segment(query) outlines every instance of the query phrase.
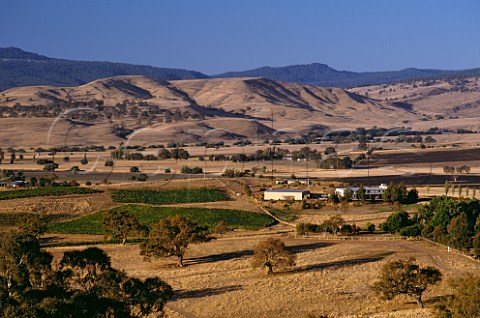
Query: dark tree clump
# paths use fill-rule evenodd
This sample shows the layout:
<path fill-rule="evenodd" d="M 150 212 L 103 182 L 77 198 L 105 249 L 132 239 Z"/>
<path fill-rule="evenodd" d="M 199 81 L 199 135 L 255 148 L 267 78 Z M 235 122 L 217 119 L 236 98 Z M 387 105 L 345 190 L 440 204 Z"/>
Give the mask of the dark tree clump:
<path fill-rule="evenodd" d="M 390 261 L 383 266 L 381 274 L 378 281 L 372 286 L 374 290 L 381 294 L 384 298 L 389 300 L 394 298 L 399 295 L 406 295 L 415 300 L 420 308 L 423 308 L 422 294 L 432 285 L 434 285 L 441 281 L 442 276 L 441 272 L 437 269 L 433 267 L 429 267 L 421 268 L 412 258 L 407 260 L 402 260 Z"/>

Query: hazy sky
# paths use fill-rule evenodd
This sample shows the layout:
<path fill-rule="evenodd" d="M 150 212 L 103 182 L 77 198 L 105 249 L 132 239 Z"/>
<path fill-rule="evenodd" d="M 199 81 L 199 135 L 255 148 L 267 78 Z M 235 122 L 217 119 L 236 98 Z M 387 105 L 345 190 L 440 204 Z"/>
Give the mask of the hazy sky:
<path fill-rule="evenodd" d="M 243 70 L 264 66 L 282 66 L 295 64 L 324 63 L 341 70 L 364 71 L 397 70 L 407 67 L 457 69 L 480 67 L 480 0 L 324 0 L 298 1 L 266 0 L 188 0 L 109 0 L 30 0 L 0 0 L 0 47 L 13 46 L 52 57 L 86 60 L 103 60 L 190 69 L 212 74 L 233 70 Z"/>

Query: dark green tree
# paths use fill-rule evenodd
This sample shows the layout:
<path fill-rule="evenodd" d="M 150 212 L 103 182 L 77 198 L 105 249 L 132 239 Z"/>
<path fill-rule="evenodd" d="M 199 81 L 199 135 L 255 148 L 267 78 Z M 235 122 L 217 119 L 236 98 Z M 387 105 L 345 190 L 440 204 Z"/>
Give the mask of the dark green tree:
<path fill-rule="evenodd" d="M 126 274 L 111 267 L 110 259 L 103 251 L 97 248 L 89 248 L 85 250 L 66 252 L 57 267 L 52 266 L 52 254 L 41 250 L 38 238 L 29 234 L 8 233 L 10 234 L 0 234 L 0 317 L 46 317 L 59 318 L 122 317 L 148 317 L 161 315 L 165 303 L 172 295 L 172 288 L 157 278 L 150 278 L 144 281 L 128 277 Z"/>
<path fill-rule="evenodd" d="M 204 228 L 199 226 L 194 222 L 180 215 L 174 215 L 162 220 L 158 223 L 153 225 L 148 235 L 147 239 L 141 246 L 140 254 L 145 256 L 148 261 L 152 257 L 156 258 L 168 256 L 176 256 L 178 261 L 177 266 L 183 266 L 183 261 L 188 245 L 192 243 L 207 241 L 209 238 Z"/>
<path fill-rule="evenodd" d="M 125 245 L 128 237 L 132 232 L 139 232 L 142 228 L 136 216 L 127 211 L 123 210 L 111 210 L 107 212 L 107 213 L 103 221 L 103 226 L 107 233 L 111 234 L 112 236 L 120 241 L 122 245 Z"/>
<path fill-rule="evenodd" d="M 386 232 L 395 233 L 399 232 L 401 229 L 411 225 L 413 223 L 408 213 L 404 211 L 400 211 L 391 215 L 387 218 L 386 222 L 380 224 L 380 228 Z"/>
<path fill-rule="evenodd" d="M 329 232 L 336 236 L 341 230 L 342 226 L 345 224 L 345 220 L 339 215 L 334 215 L 324 221 L 323 223 L 319 226 L 325 230 L 323 231 Z"/>
<path fill-rule="evenodd" d="M 468 220 L 466 214 L 462 213 L 461 215 L 455 216 L 447 227 L 447 230 L 450 244 L 456 249 L 463 250 L 469 247 L 471 242 L 470 238 L 470 234 Z"/>
<path fill-rule="evenodd" d="M 366 191 L 363 185 L 360 185 L 360 186 L 357 192 L 357 199 L 361 201 L 362 204 L 365 203 L 366 199 Z"/>
<path fill-rule="evenodd" d="M 140 171 L 138 167 L 137 166 L 133 166 L 130 168 L 130 172 L 133 173 L 139 173 Z"/>
<path fill-rule="evenodd" d="M 441 272 L 437 269 L 433 267 L 429 267 L 421 268 L 412 257 L 411 259 L 405 260 L 388 261 L 383 267 L 378 281 L 372 286 L 374 290 L 382 295 L 385 299 L 389 300 L 394 298 L 399 295 L 406 295 L 415 300 L 420 308 L 423 308 L 422 294 L 432 285 L 434 285 L 441 281 L 442 276 Z"/>
<path fill-rule="evenodd" d="M 480 276 L 476 275 L 468 274 L 462 277 L 453 279 L 448 283 L 455 293 L 449 296 L 436 308 L 435 317 L 442 318 L 448 317 L 449 318 L 469 318 L 480 317 Z"/>

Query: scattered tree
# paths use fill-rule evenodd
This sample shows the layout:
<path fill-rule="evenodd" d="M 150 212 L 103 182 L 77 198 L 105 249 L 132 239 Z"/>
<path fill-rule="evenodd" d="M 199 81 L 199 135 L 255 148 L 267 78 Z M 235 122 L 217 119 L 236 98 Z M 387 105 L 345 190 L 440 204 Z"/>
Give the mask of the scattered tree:
<path fill-rule="evenodd" d="M 106 215 L 103 222 L 103 226 L 107 233 L 109 233 L 115 238 L 120 240 L 122 245 L 125 245 L 129 234 L 132 232 L 141 230 L 141 226 L 137 219 L 135 215 L 123 210 L 109 210 Z"/>
<path fill-rule="evenodd" d="M 39 239 L 30 234 L 2 233 L 0 239 L 0 312 L 2 317 L 48 317 L 57 318 L 64 317 L 68 318 L 107 317 L 146 317 L 161 315 L 166 301 L 172 297 L 172 288 L 158 278 L 149 278 L 144 281 L 128 277 L 125 273 L 112 268 L 109 257 L 101 250 L 97 248 L 66 252 L 60 262 L 58 267 L 52 264 L 53 255 L 40 249 Z"/>
<path fill-rule="evenodd" d="M 390 261 L 383 266 L 379 280 L 372 286 L 374 290 L 382 295 L 385 299 L 390 300 L 399 295 L 406 295 L 414 299 L 419 307 L 423 309 L 423 304 L 422 295 L 431 285 L 435 285 L 441 280 L 442 276 L 441 272 L 437 269 L 433 267 L 428 267 L 422 268 L 417 264 L 413 258 L 406 260 L 402 260 Z"/>
<path fill-rule="evenodd" d="M 44 214 L 27 214 L 23 219 L 19 227 L 19 232 L 27 235 L 31 235 L 37 238 L 42 234 L 46 232 L 48 223 L 46 218 Z"/>
<path fill-rule="evenodd" d="M 453 182 L 457 182 L 458 176 L 462 174 L 466 174 L 470 173 L 471 168 L 468 166 L 464 165 L 457 167 L 449 166 L 447 165 L 443 167 L 443 170 L 446 175 L 451 175 L 452 177 Z"/>
<path fill-rule="evenodd" d="M 375 231 L 375 224 L 373 224 L 369 222 L 367 222 L 365 228 L 365 230 L 371 233 Z"/>
<path fill-rule="evenodd" d="M 89 161 L 88 160 L 86 154 L 83 155 L 85 156 L 81 159 L 80 163 L 83 165 L 89 164 L 88 163 Z"/>
<path fill-rule="evenodd" d="M 366 191 L 363 185 L 360 185 L 360 186 L 357 192 L 357 199 L 361 201 L 362 204 L 364 204 L 366 200 Z"/>
<path fill-rule="evenodd" d="M 266 240 L 261 242 L 255 247 L 252 262 L 253 268 L 267 268 L 269 276 L 274 274 L 274 270 L 287 268 L 295 265 L 295 261 L 296 255 L 292 251 L 285 247 L 284 242 L 278 239 L 270 238 Z"/>
<path fill-rule="evenodd" d="M 140 171 L 138 167 L 137 166 L 133 166 L 130 168 L 130 172 L 133 173 L 139 173 Z"/>
<path fill-rule="evenodd" d="M 167 256 L 175 256 L 178 260 L 178 266 L 183 266 L 183 259 L 188 246 L 191 243 L 207 241 L 209 238 L 206 233 L 204 228 L 199 226 L 194 222 L 180 215 L 175 215 L 162 220 L 158 223 L 153 225 L 146 240 L 141 246 L 141 250 L 140 254 L 145 256 L 148 261 L 152 257 L 157 258 Z"/>
<path fill-rule="evenodd" d="M 329 218 L 323 222 L 320 226 L 327 232 L 329 232 L 336 236 L 338 232 L 340 232 L 342 227 L 345 223 L 345 221 L 340 215 L 336 215 Z"/>
<path fill-rule="evenodd" d="M 449 284 L 454 291 L 453 295 L 446 298 L 441 305 L 437 306 L 435 314 L 439 318 L 443 318 L 447 317 L 452 318 L 461 318 L 480 317 L 480 276 L 477 276 L 470 274 L 465 275 L 465 276 L 451 280 Z"/>

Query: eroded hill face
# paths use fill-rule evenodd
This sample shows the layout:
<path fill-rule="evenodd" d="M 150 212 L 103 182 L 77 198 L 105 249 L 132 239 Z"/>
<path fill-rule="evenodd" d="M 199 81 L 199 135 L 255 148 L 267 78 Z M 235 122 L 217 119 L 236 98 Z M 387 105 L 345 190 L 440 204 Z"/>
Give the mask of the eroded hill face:
<path fill-rule="evenodd" d="M 0 93 L 0 114 L 4 125 L 9 125 L 8 131 L 12 132 L 20 119 L 25 123 L 31 121 L 36 130 L 33 139 L 25 140 L 18 135 L 18 145 L 44 144 L 45 137 L 52 143 L 59 143 L 65 128 L 70 136 L 76 136 L 75 144 L 81 143 L 83 135 L 96 143 L 101 143 L 103 138 L 107 144 L 134 139 L 136 144 L 173 142 L 188 142 L 249 139 L 254 140 L 270 139 L 287 135 L 298 136 L 316 129 L 353 129 L 359 127 L 397 127 L 402 125 L 402 121 L 417 122 L 421 115 L 410 109 L 407 104 L 382 100 L 373 94 L 365 96 L 337 88 L 327 88 L 269 80 L 262 78 L 246 78 L 164 81 L 154 80 L 140 76 L 120 76 L 95 81 L 76 87 L 37 86 L 13 88 Z M 12 140 L 0 131 L 0 141 Z M 50 127 L 49 122 L 55 122 L 59 129 Z M 92 139 L 91 133 L 101 134 Z M 43 125 L 37 125 L 40 119 Z M 49 127 L 47 131 L 40 127 Z"/>
<path fill-rule="evenodd" d="M 415 81 L 415 82 L 386 85 L 367 86 L 350 89 L 349 91 L 369 98 L 403 104 L 411 108 L 414 112 L 420 116 L 420 121 L 412 122 L 406 122 L 406 125 L 422 128 L 429 127 L 440 127 L 461 129 L 476 130 L 480 129 L 480 82 L 479 78 L 474 77 L 472 78 L 445 80 Z"/>

